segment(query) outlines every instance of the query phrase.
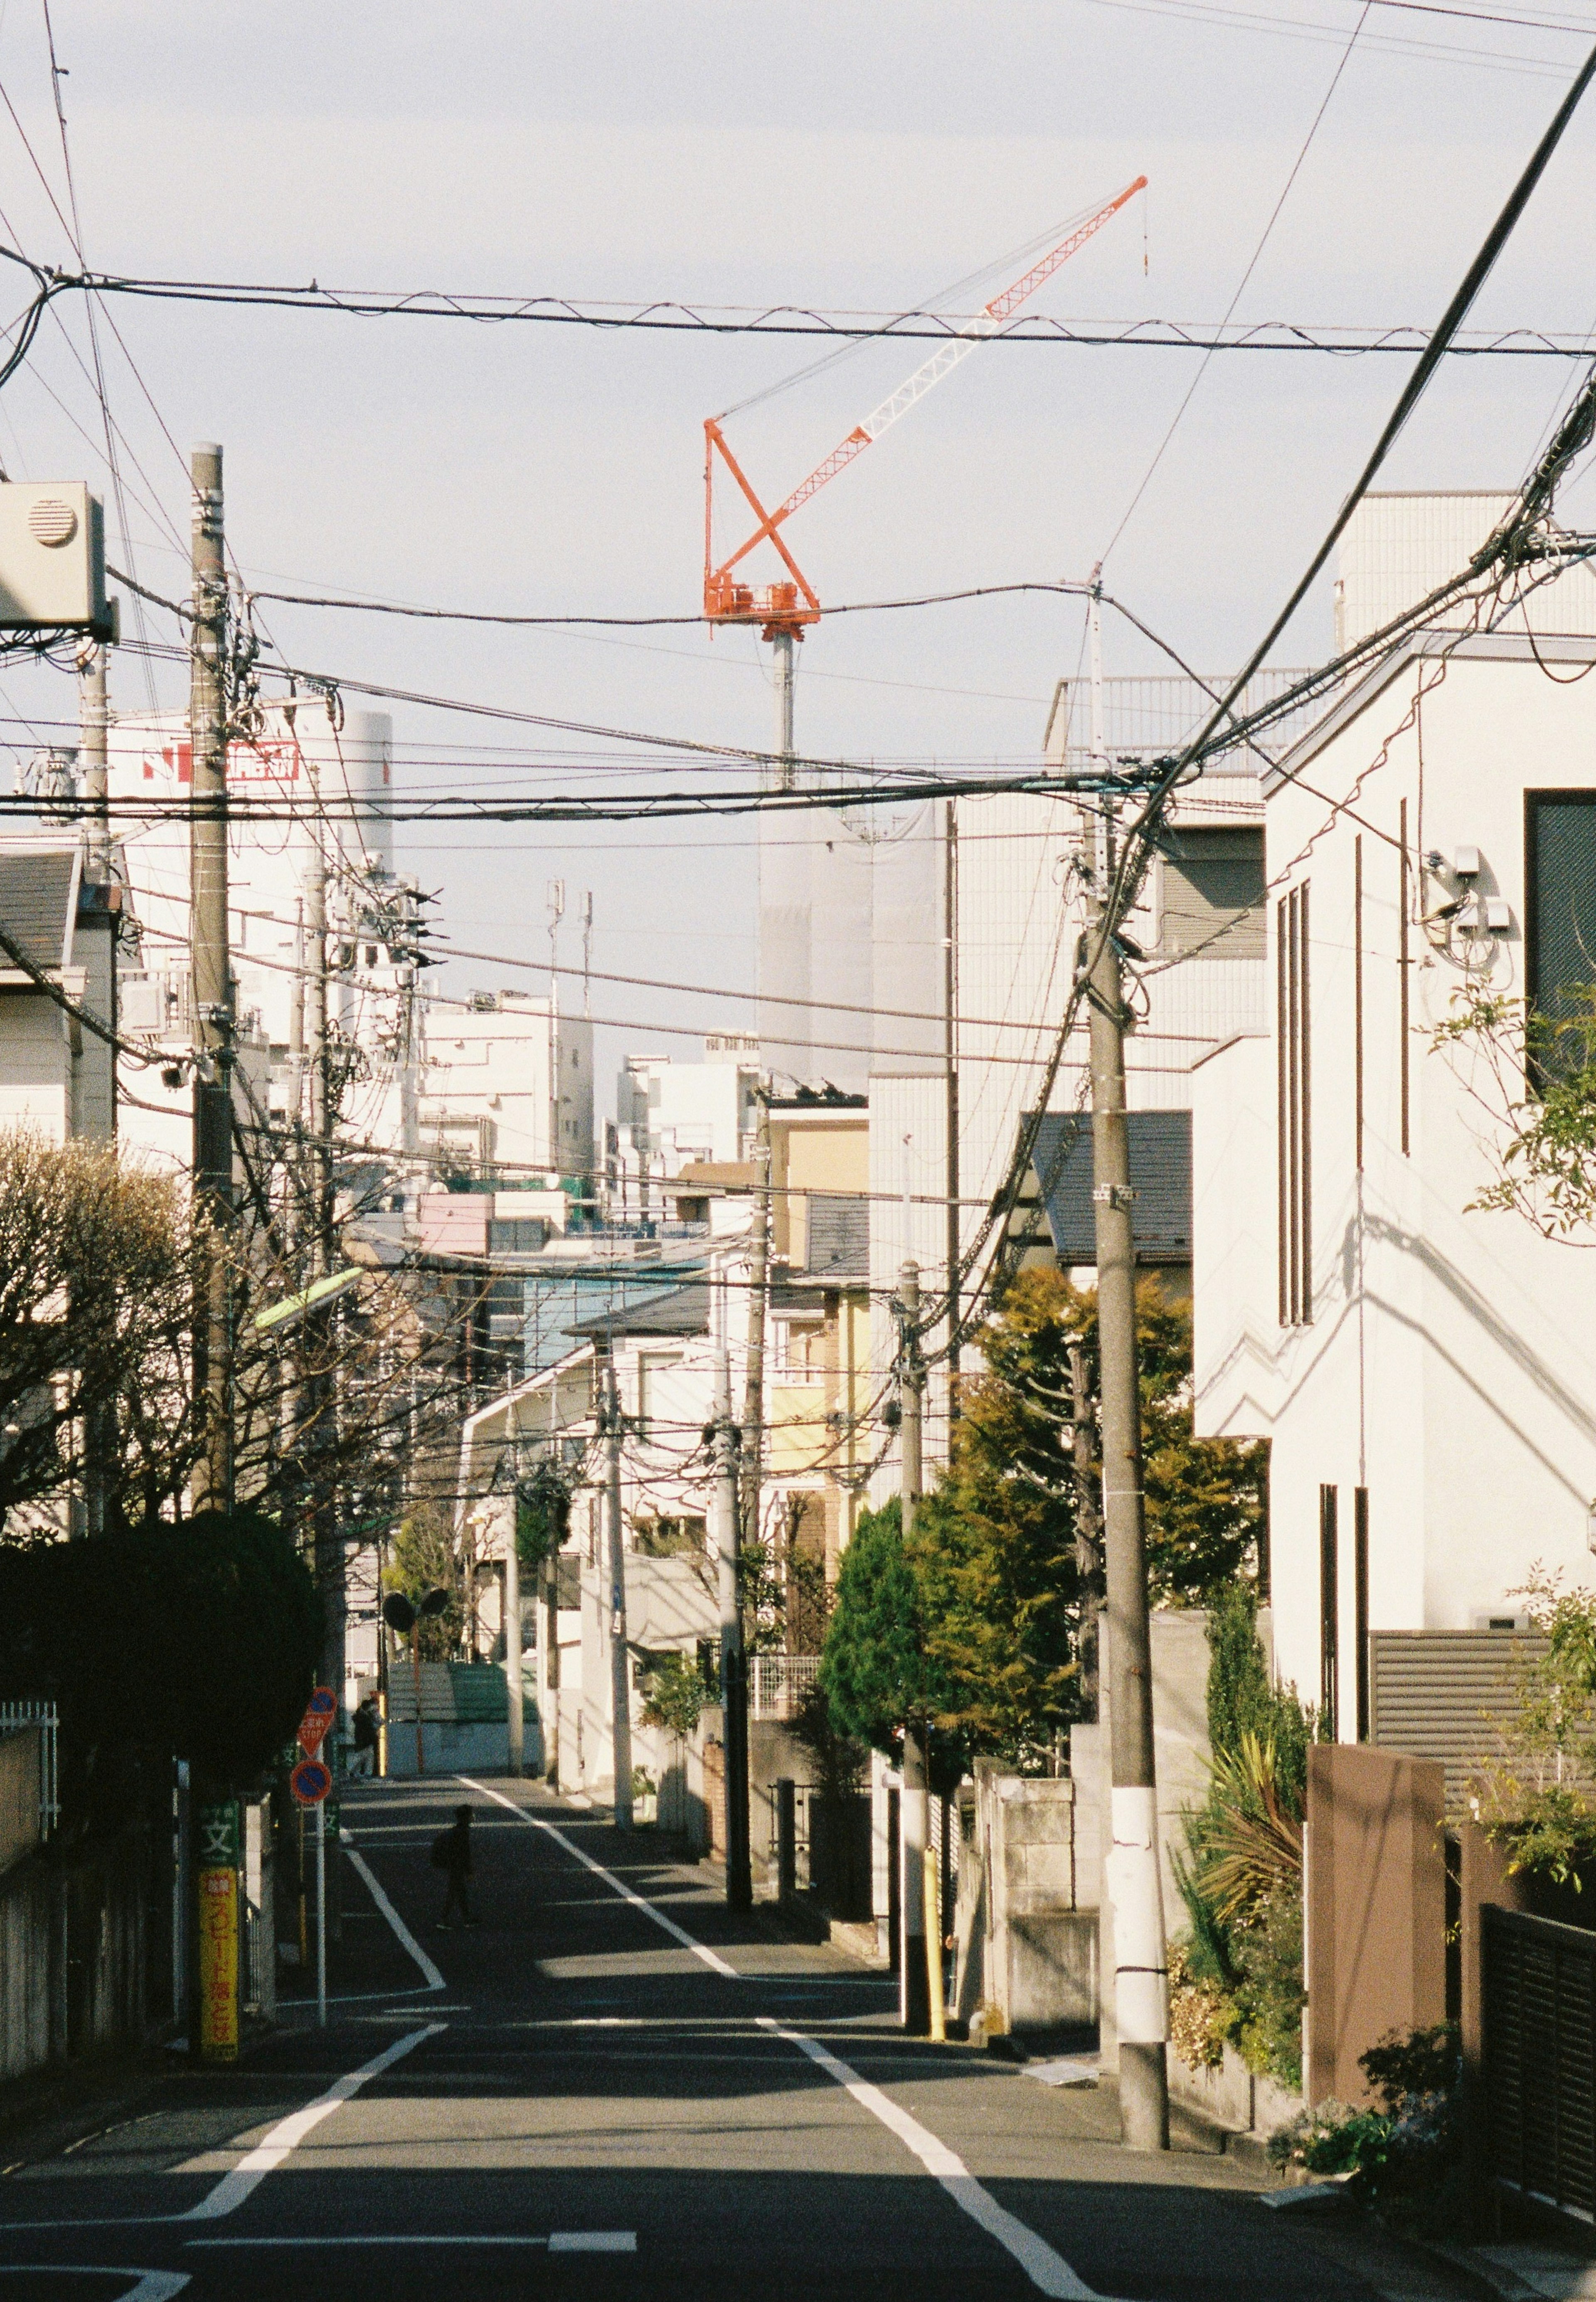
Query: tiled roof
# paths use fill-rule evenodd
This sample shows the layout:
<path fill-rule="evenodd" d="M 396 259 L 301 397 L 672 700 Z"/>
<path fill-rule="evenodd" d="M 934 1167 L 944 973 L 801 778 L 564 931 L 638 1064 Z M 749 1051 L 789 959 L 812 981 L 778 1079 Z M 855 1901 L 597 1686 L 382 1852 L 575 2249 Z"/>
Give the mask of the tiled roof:
<path fill-rule="evenodd" d="M 1189 1111 L 1141 1111 L 1127 1114 L 1130 1182 L 1133 1190 L 1132 1232 L 1138 1260 L 1152 1262 L 1189 1260 L 1192 1237 L 1191 1118 Z M 1048 1226 L 1060 1263 L 1066 1265 L 1096 1264 L 1091 1123 L 1088 1114 L 1049 1113 L 1042 1117 L 1032 1164 L 1046 1202 Z"/>

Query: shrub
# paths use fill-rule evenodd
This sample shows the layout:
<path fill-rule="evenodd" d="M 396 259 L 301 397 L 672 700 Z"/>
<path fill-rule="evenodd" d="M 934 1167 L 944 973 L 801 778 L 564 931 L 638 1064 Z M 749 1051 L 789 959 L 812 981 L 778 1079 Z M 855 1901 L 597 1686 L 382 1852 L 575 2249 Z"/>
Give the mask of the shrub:
<path fill-rule="evenodd" d="M 709 1694 L 695 1655 L 671 1653 L 660 1657 L 653 1666 L 642 1713 L 643 1723 L 685 1740 L 695 1731 Z"/>

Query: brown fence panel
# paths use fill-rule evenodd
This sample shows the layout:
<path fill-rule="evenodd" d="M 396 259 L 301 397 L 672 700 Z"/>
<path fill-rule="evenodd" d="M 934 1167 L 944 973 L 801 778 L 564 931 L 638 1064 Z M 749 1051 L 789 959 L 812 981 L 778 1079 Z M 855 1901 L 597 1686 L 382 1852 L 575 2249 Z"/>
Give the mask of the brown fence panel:
<path fill-rule="evenodd" d="M 1586 2221 L 1596 2219 L 1596 1933 L 1489 1905 L 1483 1911 L 1483 2057 L 1490 2171 L 1498 2181 Z"/>

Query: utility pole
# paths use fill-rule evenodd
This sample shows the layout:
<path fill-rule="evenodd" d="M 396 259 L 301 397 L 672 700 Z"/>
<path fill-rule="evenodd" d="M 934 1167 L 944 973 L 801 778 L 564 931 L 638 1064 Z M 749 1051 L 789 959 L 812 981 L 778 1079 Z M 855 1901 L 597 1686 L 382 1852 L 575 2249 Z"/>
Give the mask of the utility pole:
<path fill-rule="evenodd" d="M 611 1584 L 610 1638 L 614 1818 L 617 1828 L 628 1831 L 633 1827 L 632 1769 L 629 1710 L 630 1677 L 626 1624 L 621 1474 L 622 1423 L 613 1350 L 605 1357 L 603 1404 L 607 1463 L 606 1507 L 609 1562 Z"/>
<path fill-rule="evenodd" d="M 1084 1344 L 1071 1341 L 1067 1348 L 1071 1412 L 1071 1460 L 1075 1530 L 1075 1556 L 1080 1598 L 1079 1651 L 1082 1701 L 1088 1719 L 1098 1717 L 1099 1624 L 1103 1593 L 1101 1500 L 1101 1473 L 1094 1459 L 1092 1413 Z"/>
<path fill-rule="evenodd" d="M 189 733 L 191 765 L 190 868 L 194 1079 L 193 1171 L 197 1203 L 210 1224 L 199 1284 L 195 1340 L 195 1385 L 206 1413 L 206 1449 L 192 1474 L 195 1508 L 228 1510 L 232 1500 L 231 1314 L 228 1236 L 234 1214 L 231 1127 L 232 989 L 229 954 L 226 657 L 228 611 L 223 547 L 223 450 L 217 444 L 202 444 L 192 450 L 191 614 Z"/>
<path fill-rule="evenodd" d="M 83 762 L 83 802 L 87 827 L 87 878 L 97 886 L 108 881 L 112 859 L 108 780 L 107 649 L 103 642 L 88 640 L 79 650 L 80 752 Z"/>
<path fill-rule="evenodd" d="M 1126 2147 L 1148 2151 L 1168 2149 L 1166 1950 L 1162 1907 L 1135 1300 L 1135 1260 L 1125 1095 L 1123 987 L 1116 922 L 1103 908 L 1116 867 L 1114 818 L 1105 800 L 1088 884 L 1087 937 L 1105 1568 L 1110 1713 L 1112 1844 L 1106 1879 L 1113 1915 L 1122 2133 Z M 1103 760 L 1099 594 L 1096 573 L 1090 607 L 1093 755 Z"/>
<path fill-rule="evenodd" d="M 761 1095 L 755 1166 L 754 1209 L 748 1294 L 748 1315 L 742 1445 L 737 1466 L 735 1525 L 740 1548 L 752 1556 L 761 1543 L 762 1469 L 765 1428 L 764 1377 L 772 1207 L 769 1100 Z M 727 1657 L 733 1668 L 722 1679 L 723 1738 L 729 1817 L 735 1807 L 735 1837 L 728 1826 L 727 1895 L 735 1908 L 752 1907 L 749 1834 L 748 1685 L 746 1650 L 734 1558 L 734 1600 L 737 1615 L 736 1640 Z"/>
<path fill-rule="evenodd" d="M 566 905 L 566 884 L 562 878 L 547 882 L 550 951 L 550 986 L 548 1026 L 549 1164 L 551 1175 L 558 1177 L 562 1171 L 560 1046 L 559 1029 L 559 991 L 558 937 Z"/>
<path fill-rule="evenodd" d="M 722 1727 L 727 1906 L 743 1911 L 752 1907 L 748 1774 L 746 1671 L 738 1580 L 738 1516 L 737 1436 L 732 1416 L 729 1354 L 724 1337 L 724 1307 L 721 1337 L 716 1346 L 716 1384 L 713 1433 L 715 1528 L 720 1624 L 719 1659 L 723 1723 Z"/>
<path fill-rule="evenodd" d="M 932 2029 L 929 1959 L 940 1953 L 928 1936 L 928 1858 L 929 1848 L 927 1748 L 924 1729 L 911 1726 L 904 1734 L 900 1804 L 902 1941 L 900 1965 L 900 2005 L 903 2028 L 912 2035 L 928 2035 Z M 901 1485 L 901 1525 L 905 1543 L 912 1533 L 918 1504 L 923 1490 L 922 1449 L 923 1374 L 918 1333 L 920 1303 L 919 1266 L 911 1258 L 902 1264 L 898 1285 Z"/>
<path fill-rule="evenodd" d="M 504 1599 L 505 1670 L 507 1685 L 508 1755 L 509 1774 L 518 1777 L 525 1772 L 523 1660 L 523 1643 L 518 1547 L 519 1495 L 512 1486 L 505 1558 Z"/>
<path fill-rule="evenodd" d="M 83 878 L 88 884 L 103 887 L 110 881 L 112 855 L 109 813 L 107 739 L 106 649 L 101 642 L 86 639 L 78 651 L 80 745 L 84 773 L 82 792 L 87 828 Z M 103 1407 L 91 1410 L 85 1419 L 83 1495 L 85 1531 L 92 1537 L 104 1533 L 115 1432 L 115 1414 Z M 113 1052 L 110 1065 L 109 1133 L 113 1141 L 117 1131 L 117 1063 Z M 117 965 L 113 920 L 109 1016 L 113 1027 L 117 1021 Z"/>
<path fill-rule="evenodd" d="M 961 1305 L 960 1264 L 962 1251 L 960 1155 L 960 1087 L 958 1067 L 958 848 L 957 802 L 950 799 L 945 803 L 944 874 L 944 995 L 945 1094 L 945 1178 L 946 1199 L 947 1337 L 946 1368 L 950 1426 L 959 1415 L 960 1323 Z"/>
<path fill-rule="evenodd" d="M 311 1277 L 315 1280 L 332 1275 L 335 1249 L 330 1039 L 326 833 L 321 808 L 318 763 L 307 753 L 306 760 L 310 802 L 310 837 L 304 901 L 307 996 Z M 311 1500 L 315 1580 L 323 1607 L 323 1682 L 333 1689 L 342 1710 L 345 1673 L 347 1562 L 337 1497 L 330 1477 L 313 1474 Z M 313 1466 L 318 1454 L 332 1462 L 338 1408 L 332 1358 L 334 1310 L 329 1306 L 307 1316 L 303 1324 L 307 1362 L 303 1389 L 305 1425 L 314 1435 L 308 1453 Z"/>

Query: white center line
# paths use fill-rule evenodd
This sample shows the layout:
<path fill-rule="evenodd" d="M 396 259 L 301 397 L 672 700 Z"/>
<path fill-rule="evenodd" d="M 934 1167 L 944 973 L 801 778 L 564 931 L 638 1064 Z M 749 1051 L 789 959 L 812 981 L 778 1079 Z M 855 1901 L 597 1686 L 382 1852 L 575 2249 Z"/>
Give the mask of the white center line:
<path fill-rule="evenodd" d="M 785 2027 L 772 2016 L 758 2016 L 759 2027 L 798 2048 L 843 2086 L 851 2096 L 897 2137 L 960 2207 L 1008 2252 L 1041 2293 L 1065 2302 L 1104 2302 L 1041 2237 L 1000 2205 L 952 2149 L 817 2040 Z M 461 1776 L 457 1779 L 550 1836 L 589 1869 L 722 1975 L 739 1981 L 763 1979 L 740 1974 L 555 1827 L 510 1798 L 474 1779 Z"/>
<path fill-rule="evenodd" d="M 457 1779 L 504 1808 L 530 1826 L 544 1832 L 572 1856 L 711 1969 L 727 1979 L 738 1979 L 737 1970 L 594 1859 L 561 1831 L 514 1800 L 474 1779 L 460 1775 Z"/>
<path fill-rule="evenodd" d="M 760 2027 L 794 2045 L 843 2087 L 852 2097 L 896 2136 L 962 2210 L 1002 2245 L 1042 2293 L 1071 2302 L 1098 2302 L 1097 2297 L 1064 2260 L 1031 2229 L 1003 2208 L 952 2150 L 889 2097 L 816 2040 L 785 2027 L 769 2016 L 757 2017 Z"/>
<path fill-rule="evenodd" d="M 309 2248 L 349 2247 L 546 2248 L 551 2252 L 635 2253 L 637 2235 L 633 2231 L 556 2231 L 546 2235 L 457 2233 L 448 2234 L 335 2234 L 265 2235 L 186 2240 L 188 2249 Z"/>

